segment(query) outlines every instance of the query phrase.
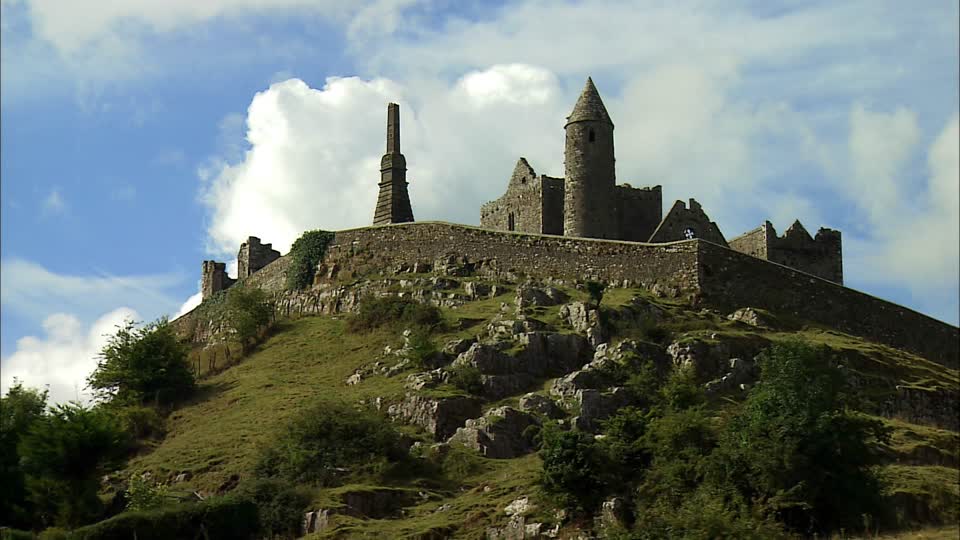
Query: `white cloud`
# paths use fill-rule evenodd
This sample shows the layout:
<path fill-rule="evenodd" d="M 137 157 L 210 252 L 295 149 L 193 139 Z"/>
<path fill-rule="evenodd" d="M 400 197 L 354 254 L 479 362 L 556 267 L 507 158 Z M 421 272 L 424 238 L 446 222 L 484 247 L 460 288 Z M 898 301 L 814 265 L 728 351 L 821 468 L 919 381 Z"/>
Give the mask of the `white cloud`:
<path fill-rule="evenodd" d="M 4 395 L 16 379 L 28 387 L 49 388 L 51 403 L 60 403 L 73 400 L 89 402 L 92 396 L 86 386 L 86 379 L 97 366 L 97 357 L 110 335 L 115 333 L 118 325 L 122 325 L 127 320 L 138 320 L 137 312 L 124 306 L 104 314 L 89 326 L 85 325 L 74 314 L 56 313 L 45 318 L 42 325 L 45 335 L 41 337 L 29 336 L 18 339 L 15 352 L 2 360 L 2 376 L 0 380 L 0 390 Z"/>
<path fill-rule="evenodd" d="M 59 189 L 55 188 L 45 197 L 42 203 L 42 212 L 47 215 L 58 214 L 63 213 L 66 209 L 66 204 L 60 193 Z"/>
<path fill-rule="evenodd" d="M 65 312 L 73 314 L 82 321 L 89 321 L 118 306 L 129 306 L 141 313 L 148 315 L 158 315 L 172 312 L 180 303 L 166 292 L 182 283 L 183 277 L 177 274 L 161 274 L 132 276 L 90 275 L 72 275 L 53 272 L 36 263 L 18 258 L 4 258 L 0 264 L 0 298 L 5 314 L 20 317 L 38 324 L 53 312 Z"/>
<path fill-rule="evenodd" d="M 181 306 L 175 315 L 171 316 L 171 320 L 175 319 L 189 312 L 195 308 L 201 303 L 202 299 L 202 292 L 197 292 L 189 297 Z"/>
<path fill-rule="evenodd" d="M 861 180 L 858 199 L 866 223 L 865 234 L 846 239 L 849 266 L 846 274 L 866 283 L 906 288 L 920 304 L 935 306 L 937 316 L 956 321 L 960 252 L 960 135 L 957 114 L 953 115 L 927 150 L 927 180 L 919 186 L 907 181 L 908 177 L 895 174 L 909 158 L 917 139 L 906 112 L 897 111 L 889 114 L 877 113 L 865 122 L 869 135 L 856 132 L 863 127 L 864 119 L 853 116 L 850 141 L 866 137 L 877 142 L 851 143 L 855 170 L 870 170 L 872 175 Z"/>

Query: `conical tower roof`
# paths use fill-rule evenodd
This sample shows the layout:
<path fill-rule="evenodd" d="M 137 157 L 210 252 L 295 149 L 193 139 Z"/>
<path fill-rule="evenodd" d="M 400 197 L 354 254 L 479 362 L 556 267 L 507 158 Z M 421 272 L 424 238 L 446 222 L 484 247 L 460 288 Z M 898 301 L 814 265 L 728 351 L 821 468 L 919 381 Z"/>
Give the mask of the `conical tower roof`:
<path fill-rule="evenodd" d="M 567 118 L 567 124 L 582 121 L 599 121 L 608 123 L 613 126 L 612 121 L 594 84 L 591 77 L 588 77 L 586 84 L 571 113 Z"/>

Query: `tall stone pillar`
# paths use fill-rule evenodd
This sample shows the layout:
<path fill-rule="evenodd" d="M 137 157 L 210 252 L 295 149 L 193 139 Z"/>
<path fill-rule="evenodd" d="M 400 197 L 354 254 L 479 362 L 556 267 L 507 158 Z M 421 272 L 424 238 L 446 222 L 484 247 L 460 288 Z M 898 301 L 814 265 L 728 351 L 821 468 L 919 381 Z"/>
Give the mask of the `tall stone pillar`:
<path fill-rule="evenodd" d="M 414 220 L 407 188 L 405 159 L 400 150 L 400 125 L 399 104 L 389 103 L 387 111 L 387 143 L 386 152 L 381 161 L 381 180 L 379 184 L 379 194 L 373 224 L 377 225 L 410 222 Z"/>

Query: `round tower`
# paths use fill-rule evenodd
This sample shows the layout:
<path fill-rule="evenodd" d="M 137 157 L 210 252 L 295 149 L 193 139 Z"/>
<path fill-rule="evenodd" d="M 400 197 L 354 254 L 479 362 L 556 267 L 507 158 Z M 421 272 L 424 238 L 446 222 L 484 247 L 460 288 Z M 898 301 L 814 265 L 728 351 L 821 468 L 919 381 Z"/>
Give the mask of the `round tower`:
<path fill-rule="evenodd" d="M 567 120 L 565 127 L 566 137 L 565 148 L 564 235 L 576 237 L 617 238 L 616 210 L 614 206 L 615 174 L 614 141 L 613 134 L 614 126 L 595 86 L 592 79 L 588 77 L 584 88 Z"/>

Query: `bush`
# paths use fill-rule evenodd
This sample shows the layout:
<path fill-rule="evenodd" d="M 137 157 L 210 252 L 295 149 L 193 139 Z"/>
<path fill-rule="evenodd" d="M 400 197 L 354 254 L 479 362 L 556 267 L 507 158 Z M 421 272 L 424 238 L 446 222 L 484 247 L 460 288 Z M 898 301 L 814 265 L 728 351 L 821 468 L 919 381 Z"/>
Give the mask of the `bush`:
<path fill-rule="evenodd" d="M 237 496 L 252 501 L 256 504 L 259 524 L 259 536 L 269 538 L 295 538 L 299 537 L 301 523 L 306 509 L 311 500 L 310 494 L 305 490 L 285 481 L 269 479 L 256 479 L 241 484 L 237 491 Z"/>
<path fill-rule="evenodd" d="M 433 362 L 440 350 L 430 338 L 429 330 L 422 327 L 419 327 L 412 330 L 408 338 L 408 342 L 410 350 L 409 358 L 418 369 L 430 369 L 434 368 Z"/>
<path fill-rule="evenodd" d="M 258 537 L 258 515 L 255 503 L 247 499 L 232 496 L 212 499 L 199 503 L 184 504 L 158 510 L 138 512 L 127 512 L 95 524 L 76 529 L 68 536 L 73 540 L 127 540 L 134 538 L 141 540 L 166 540 L 176 538 L 202 538 L 212 540 L 254 539 Z"/>
<path fill-rule="evenodd" d="M 338 469 L 347 469 L 354 475 L 365 473 L 378 475 L 385 470 L 388 462 L 399 460 L 404 454 L 399 447 L 399 435 L 388 421 L 370 412 L 356 410 L 344 404 L 325 402 L 319 402 L 298 415 L 280 434 L 273 443 L 262 450 L 255 470 L 261 478 L 277 478 L 299 483 L 316 483 L 323 486 L 334 485 L 343 474 L 338 473 Z"/>
<path fill-rule="evenodd" d="M 243 355 L 247 353 L 251 342 L 255 341 L 260 335 L 261 330 L 269 326 L 273 316 L 274 307 L 263 290 L 255 287 L 239 287 L 228 289 L 225 313 L 227 322 L 235 337 L 240 343 Z"/>
<path fill-rule="evenodd" d="M 134 439 L 161 438 L 165 435 L 165 422 L 163 417 L 155 408 L 143 406 L 133 405 L 132 406 L 120 407 L 111 410 L 118 420 L 123 429 Z"/>
<path fill-rule="evenodd" d="M 18 450 L 25 475 L 29 498 L 35 507 L 41 522 L 71 525 L 77 525 L 97 516 L 103 505 L 97 495 L 100 477 L 119 462 L 129 448 L 128 437 L 112 414 L 102 408 L 89 409 L 77 404 L 56 406 L 51 412 L 35 422 L 19 443 Z"/>
<path fill-rule="evenodd" d="M 440 325 L 442 321 L 442 316 L 440 310 L 434 306 L 417 302 L 411 299 L 392 296 L 386 297 L 368 297 L 361 301 L 359 311 L 348 320 L 347 329 L 351 332 L 363 332 L 386 326 L 397 328 L 402 327 L 418 327 L 432 329 Z"/>
<path fill-rule="evenodd" d="M 471 365 L 461 365 L 449 369 L 449 383 L 459 389 L 473 395 L 480 395 L 483 391 L 483 384 L 482 375 L 479 369 Z"/>
<path fill-rule="evenodd" d="M 168 486 L 148 480 L 139 475 L 133 475 L 129 480 L 128 487 L 126 493 L 127 502 L 126 509 L 134 511 L 151 510 L 165 506 L 170 504 L 173 500 Z"/>
<path fill-rule="evenodd" d="M 48 392 L 24 387 L 16 378 L 4 397 L 0 397 L 0 487 L 0 525 L 29 528 L 32 524 L 30 517 L 32 509 L 27 498 L 24 475 L 20 462 L 20 455 L 17 448 L 21 439 L 38 419 L 42 418 L 45 412 Z"/>
<path fill-rule="evenodd" d="M 543 462 L 540 482 L 545 492 L 554 498 L 559 504 L 579 511 L 590 512 L 597 507 L 602 497 L 604 484 L 603 479 L 604 473 L 607 469 L 602 454 L 599 450 L 593 436 L 579 431 L 562 431 L 553 424 L 548 424 L 540 431 L 541 447 L 539 454 Z"/>
<path fill-rule="evenodd" d="M 152 400 L 155 405 L 168 404 L 189 394 L 195 387 L 194 375 L 187 360 L 188 347 L 179 341 L 173 328 L 164 317 L 138 329 L 131 320 L 119 328 L 116 334 L 110 338 L 100 354 L 100 359 L 97 367 L 88 379 L 89 386 L 96 391 L 99 398 L 122 404 L 142 404 Z"/>
<path fill-rule="evenodd" d="M 286 286 L 288 290 L 302 290 L 312 285 L 317 266 L 324 256 L 328 246 L 335 236 L 332 232 L 320 230 L 306 231 L 293 244 L 287 256 L 291 261 L 287 271 Z"/>
<path fill-rule="evenodd" d="M 606 285 L 602 283 L 594 281 L 586 281 L 585 287 L 590 299 L 590 301 L 595 307 L 599 307 L 603 298 Z"/>
<path fill-rule="evenodd" d="M 845 409 L 844 378 L 838 369 L 831 365 L 826 349 L 818 349 L 799 342 L 774 345 L 760 356 L 761 378 L 725 431 L 711 469 L 713 477 L 734 485 L 746 500 L 754 500 L 794 531 L 806 533 L 818 533 L 862 526 L 864 515 L 877 517 L 882 513 L 880 484 L 871 467 L 878 460 L 871 445 L 876 441 L 887 442 L 888 435 L 881 422 L 849 413 Z"/>

